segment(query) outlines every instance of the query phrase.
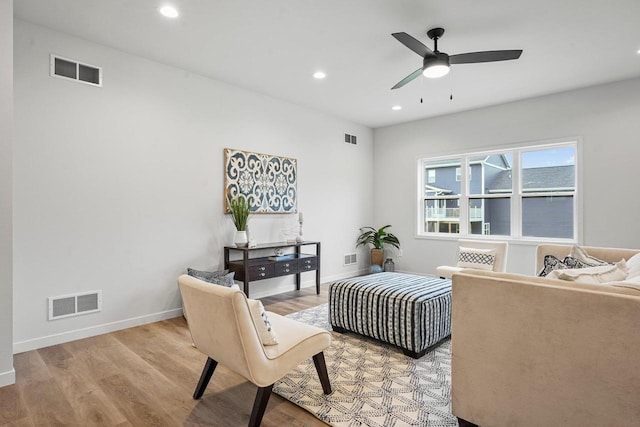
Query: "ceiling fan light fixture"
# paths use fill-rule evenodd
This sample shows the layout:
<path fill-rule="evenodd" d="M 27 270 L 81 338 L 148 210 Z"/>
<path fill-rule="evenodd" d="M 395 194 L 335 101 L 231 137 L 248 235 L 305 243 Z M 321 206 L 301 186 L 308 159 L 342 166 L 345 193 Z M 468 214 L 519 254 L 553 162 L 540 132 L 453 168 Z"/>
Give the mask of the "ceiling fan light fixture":
<path fill-rule="evenodd" d="M 450 69 L 449 57 L 447 54 L 435 51 L 435 57 L 425 57 L 423 63 L 423 75 L 428 78 L 439 78 L 444 76 L 449 73 Z"/>
<path fill-rule="evenodd" d="M 176 8 L 170 5 L 165 5 L 159 9 L 159 12 L 164 16 L 168 18 L 176 18 L 180 15 Z"/>
<path fill-rule="evenodd" d="M 423 70 L 423 75 L 428 78 L 439 78 L 444 76 L 449 73 L 450 69 L 448 65 L 440 64 L 433 64 Z"/>

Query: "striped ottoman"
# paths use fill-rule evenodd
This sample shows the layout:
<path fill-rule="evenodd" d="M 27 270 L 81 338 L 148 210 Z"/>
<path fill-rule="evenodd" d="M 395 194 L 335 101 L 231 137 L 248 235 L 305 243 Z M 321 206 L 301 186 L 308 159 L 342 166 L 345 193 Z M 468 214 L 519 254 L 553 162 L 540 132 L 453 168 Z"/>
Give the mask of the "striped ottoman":
<path fill-rule="evenodd" d="M 400 273 L 384 272 L 332 282 L 329 287 L 329 320 L 334 331 L 339 332 L 352 331 L 400 347 L 406 355 L 416 358 L 422 357 L 430 347 L 451 334 L 451 280 Z"/>

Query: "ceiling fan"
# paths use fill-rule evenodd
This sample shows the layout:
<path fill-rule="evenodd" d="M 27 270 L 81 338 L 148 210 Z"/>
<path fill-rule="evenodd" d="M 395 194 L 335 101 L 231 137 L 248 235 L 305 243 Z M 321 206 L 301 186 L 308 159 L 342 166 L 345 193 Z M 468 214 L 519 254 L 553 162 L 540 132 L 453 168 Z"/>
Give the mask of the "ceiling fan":
<path fill-rule="evenodd" d="M 447 54 L 438 50 L 438 39 L 441 38 L 445 30 L 442 28 L 434 28 L 427 31 L 427 36 L 434 41 L 434 47 L 433 51 L 416 39 L 406 33 L 402 32 L 392 34 L 397 40 L 423 58 L 423 66 L 406 77 L 396 84 L 392 89 L 400 88 L 416 78 L 421 74 L 430 78 L 437 78 L 446 75 L 449 71 L 450 64 L 460 64 L 490 62 L 518 59 L 523 50 L 508 50 L 486 51 L 475 52 L 452 55 Z"/>

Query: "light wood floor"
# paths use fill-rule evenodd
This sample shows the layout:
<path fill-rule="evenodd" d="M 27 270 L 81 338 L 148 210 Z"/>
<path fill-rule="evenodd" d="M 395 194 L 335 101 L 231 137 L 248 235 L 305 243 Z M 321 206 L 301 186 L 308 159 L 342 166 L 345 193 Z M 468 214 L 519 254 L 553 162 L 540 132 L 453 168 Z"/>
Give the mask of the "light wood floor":
<path fill-rule="evenodd" d="M 181 317 L 15 355 L 16 384 L 0 388 L 0 426 L 213 426 L 230 427 L 247 425 L 257 388 L 219 364 L 202 399 L 198 401 L 192 399 L 192 394 L 207 357 L 192 347 L 185 320 Z M 327 426 L 310 414 L 277 395 L 272 394 L 261 426 Z M 327 302 L 327 288 L 323 286 L 321 294 L 317 296 L 313 287 L 261 299 L 267 310 L 282 314 L 288 314 Z"/>

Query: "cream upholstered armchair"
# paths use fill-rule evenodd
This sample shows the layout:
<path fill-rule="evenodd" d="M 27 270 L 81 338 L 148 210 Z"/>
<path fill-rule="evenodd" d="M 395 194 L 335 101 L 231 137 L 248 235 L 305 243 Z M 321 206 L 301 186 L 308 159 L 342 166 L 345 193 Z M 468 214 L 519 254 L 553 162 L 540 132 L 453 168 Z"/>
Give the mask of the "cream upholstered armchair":
<path fill-rule="evenodd" d="M 500 241 L 458 240 L 458 263 L 454 266 L 439 266 L 436 270 L 436 274 L 438 277 L 451 279 L 454 273 L 460 272 L 465 268 L 480 268 L 485 270 L 489 270 L 497 272 L 506 272 L 506 266 L 508 247 L 508 243 Z M 487 250 L 493 250 L 494 258 L 492 266 L 488 266 L 485 268 L 480 264 L 474 267 L 468 263 L 463 266 L 460 263 L 461 248 L 467 248 L 480 251 Z"/>
<path fill-rule="evenodd" d="M 268 318 L 275 331 L 279 331 L 278 344 L 263 346 L 255 321 L 263 321 L 252 317 L 247 298 L 242 291 L 207 283 L 190 276 L 182 275 L 178 280 L 191 335 L 196 347 L 208 357 L 193 396 L 196 400 L 202 396 L 218 363 L 237 373 L 259 387 L 249 422 L 249 426 L 259 426 L 268 402 L 273 384 L 292 369 L 312 356 L 325 394 L 331 394 L 331 389 L 323 353 L 331 344 L 331 336 L 328 331 L 268 312 Z"/>

